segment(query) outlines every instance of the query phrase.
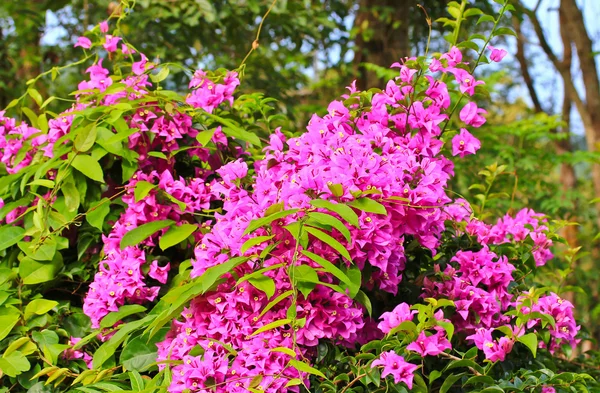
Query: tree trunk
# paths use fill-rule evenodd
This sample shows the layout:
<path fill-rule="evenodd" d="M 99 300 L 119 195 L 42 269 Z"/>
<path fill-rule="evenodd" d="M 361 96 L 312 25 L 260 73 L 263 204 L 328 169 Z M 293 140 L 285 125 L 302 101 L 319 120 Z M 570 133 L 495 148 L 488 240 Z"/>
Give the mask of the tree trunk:
<path fill-rule="evenodd" d="M 360 89 L 366 89 L 377 86 L 381 87 L 382 81 L 374 72 L 365 70 L 361 63 L 372 63 L 382 67 L 389 67 L 392 63 L 400 61 L 404 57 L 410 56 L 409 24 L 410 10 L 413 8 L 411 2 L 404 0 L 400 1 L 394 0 L 359 0 L 359 8 L 355 20 L 354 25 L 357 30 L 357 35 L 355 41 L 355 54 L 353 62 L 360 75 L 357 84 Z"/>
<path fill-rule="evenodd" d="M 585 26 L 582 12 L 578 7 L 575 0 L 561 0 L 560 8 L 561 18 L 561 24 L 564 23 L 570 38 L 576 49 L 581 71 L 581 75 L 585 89 L 585 103 L 578 109 L 581 115 L 583 121 L 587 143 L 589 151 L 600 152 L 600 84 L 598 72 L 593 55 L 593 45 Z M 600 198 L 600 163 L 592 163 L 592 179 L 596 198 Z M 600 213 L 600 202 L 597 206 Z M 597 224 L 600 226 L 600 217 Z"/>

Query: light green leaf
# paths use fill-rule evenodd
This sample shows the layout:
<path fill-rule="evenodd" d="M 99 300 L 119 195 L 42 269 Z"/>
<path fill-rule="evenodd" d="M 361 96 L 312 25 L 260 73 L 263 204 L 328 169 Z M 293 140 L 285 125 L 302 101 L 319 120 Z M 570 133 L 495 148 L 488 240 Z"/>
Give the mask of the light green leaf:
<path fill-rule="evenodd" d="M 96 123 L 91 123 L 83 128 L 76 136 L 74 141 L 74 145 L 77 150 L 81 152 L 85 152 L 89 150 L 94 144 L 97 136 Z"/>
<path fill-rule="evenodd" d="M 58 302 L 44 299 L 36 299 L 27 304 L 24 314 L 24 319 L 27 320 L 34 315 L 42 315 L 46 313 L 59 304 Z"/>
<path fill-rule="evenodd" d="M 359 229 L 359 222 L 357 214 L 349 207 L 344 204 L 335 204 L 329 201 L 325 200 L 317 199 L 310 202 L 314 207 L 326 209 L 333 212 L 337 213 L 340 217 L 349 223 Z"/>
<path fill-rule="evenodd" d="M 142 225 L 126 233 L 123 237 L 120 244 L 121 249 L 130 246 L 137 245 L 155 233 L 175 223 L 171 220 L 160 220 L 158 221 L 150 222 Z"/>
<path fill-rule="evenodd" d="M 170 72 L 169 68 L 167 66 L 163 66 L 157 74 L 150 74 L 150 79 L 155 83 L 159 83 L 167 78 Z"/>
<path fill-rule="evenodd" d="M 293 349 L 286 347 L 275 347 L 277 348 L 273 348 L 269 351 L 276 352 L 278 352 L 283 353 L 292 357 L 292 358 L 296 358 L 297 354 L 296 353 Z"/>
<path fill-rule="evenodd" d="M 103 328 L 113 327 L 117 322 L 126 317 L 130 315 L 145 311 L 146 307 L 139 305 L 133 304 L 135 305 L 125 305 L 120 307 L 118 311 L 109 313 L 102 319 L 100 323 L 100 327 Z"/>
<path fill-rule="evenodd" d="M 248 234 L 261 227 L 269 224 L 278 219 L 286 217 L 299 211 L 299 209 L 291 209 L 269 215 L 269 216 L 258 219 L 252 220 L 249 225 L 246 229 L 243 234 L 244 235 Z"/>
<path fill-rule="evenodd" d="M 91 179 L 99 182 L 104 183 L 104 178 L 103 171 L 99 163 L 90 156 L 88 155 L 77 155 L 72 162 L 72 166 L 83 174 L 87 177 Z"/>
<path fill-rule="evenodd" d="M 19 265 L 19 274 L 22 278 L 24 284 L 28 285 L 37 284 L 49 281 L 55 278 L 57 274 L 63 266 L 62 254 L 57 253 L 51 262 L 38 262 L 28 257 L 24 257 Z"/>
<path fill-rule="evenodd" d="M 16 309 L 4 307 L 0 312 L 0 340 L 4 339 L 8 335 L 19 320 L 20 318 L 19 312 Z"/>
<path fill-rule="evenodd" d="M 322 224 L 330 226 L 338 230 L 345 238 L 347 242 L 351 243 L 351 236 L 350 232 L 346 226 L 338 219 L 328 214 L 317 212 L 311 212 L 307 215 L 311 218 Z"/>
<path fill-rule="evenodd" d="M 110 211 L 110 201 L 108 198 L 104 198 L 99 201 L 93 206 L 90 209 L 86 214 L 86 219 L 90 225 L 102 231 L 104 222 L 106 217 Z"/>
<path fill-rule="evenodd" d="M 0 250 L 3 250 L 15 244 L 20 241 L 24 237 L 25 233 L 25 229 L 21 227 L 9 225 L 4 226 L 0 227 Z"/>
<path fill-rule="evenodd" d="M 247 250 L 255 246 L 273 238 L 274 234 L 269 236 L 262 236 L 254 237 L 249 239 L 241 245 L 240 252 L 242 255 L 246 253 Z"/>
<path fill-rule="evenodd" d="M 35 101 L 38 106 L 41 106 L 43 102 L 43 99 L 41 95 L 36 89 L 30 88 L 27 91 L 28 95 Z"/>
<path fill-rule="evenodd" d="M 386 208 L 380 203 L 372 199 L 368 198 L 359 198 L 347 203 L 349 205 L 365 212 L 378 214 L 383 215 L 387 214 Z"/>
<path fill-rule="evenodd" d="M 196 140 L 204 147 L 209 143 L 214 135 L 216 128 L 214 128 L 210 130 L 205 130 L 198 133 L 196 137 Z"/>
<path fill-rule="evenodd" d="M 290 365 L 295 368 L 299 371 L 308 373 L 319 376 L 319 377 L 326 378 L 324 374 L 320 371 L 305 363 L 304 362 L 293 359 L 292 358 L 289 362 Z"/>
<path fill-rule="evenodd" d="M 163 250 L 178 244 L 189 237 L 193 233 L 198 229 L 198 226 L 193 224 L 186 224 L 188 223 L 177 226 L 173 226 L 167 230 L 167 232 L 160 238 L 159 243 L 159 247 Z"/>
<path fill-rule="evenodd" d="M 250 336 L 251 337 L 266 331 L 279 327 L 283 326 L 287 324 L 291 324 L 292 320 L 290 319 L 280 319 L 282 320 L 277 320 L 263 326 L 254 331 Z"/>
<path fill-rule="evenodd" d="M 157 186 L 149 182 L 145 181 L 138 181 L 136 184 L 134 191 L 135 201 L 138 202 L 144 198 L 149 194 L 151 190 L 155 189 Z"/>
<path fill-rule="evenodd" d="M 360 283 L 357 287 L 355 284 L 345 273 L 336 266 L 330 262 L 320 256 L 316 254 L 306 250 L 302 250 L 301 253 L 308 257 L 315 262 L 323 267 L 327 272 L 331 274 L 335 277 L 342 283 L 346 285 L 349 290 L 349 295 L 352 299 L 357 295 L 360 288 Z"/>
<path fill-rule="evenodd" d="M 335 239 L 329 235 L 315 228 L 310 227 L 306 226 L 304 229 L 311 234 L 334 249 L 349 261 L 352 261 L 349 253 L 347 249 L 343 246 Z"/>
<path fill-rule="evenodd" d="M 517 340 L 527 346 L 530 350 L 535 358 L 536 356 L 538 344 L 538 339 L 536 334 L 534 333 L 529 333 L 524 335 L 517 338 Z"/>
<path fill-rule="evenodd" d="M 267 295 L 267 298 L 271 298 L 275 293 L 276 288 L 275 283 L 273 279 L 267 276 L 262 275 L 260 276 L 256 276 L 248 279 L 248 282 L 257 289 L 263 292 Z"/>
<path fill-rule="evenodd" d="M 19 351 L 15 351 L 5 358 L 0 358 L 0 370 L 5 374 L 11 377 L 15 377 L 29 370 L 31 366 L 29 362 L 25 356 Z"/>

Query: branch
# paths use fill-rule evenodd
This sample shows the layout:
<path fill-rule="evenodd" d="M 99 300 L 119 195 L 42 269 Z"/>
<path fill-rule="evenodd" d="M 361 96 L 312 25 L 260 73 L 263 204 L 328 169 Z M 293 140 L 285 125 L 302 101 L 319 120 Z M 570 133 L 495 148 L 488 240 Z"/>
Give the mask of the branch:
<path fill-rule="evenodd" d="M 585 127 L 589 129 L 593 128 L 590 113 L 588 112 L 585 104 L 577 91 L 572 79 L 571 71 L 561 62 L 550 46 L 545 36 L 543 29 L 535 12 L 524 6 L 520 0 L 516 0 L 515 5 L 521 12 L 527 15 L 532 24 L 538 38 L 541 47 L 561 76 L 565 87 L 565 92 L 575 104 L 580 114 Z"/>
<path fill-rule="evenodd" d="M 516 57 L 519 63 L 524 81 L 531 97 L 534 107 L 536 113 L 540 113 L 544 112 L 542 106 L 535 88 L 533 80 L 529 71 L 529 67 L 525 55 L 525 37 L 521 29 L 521 25 L 520 21 L 516 15 L 512 15 L 514 29 L 517 34 L 517 50 Z"/>

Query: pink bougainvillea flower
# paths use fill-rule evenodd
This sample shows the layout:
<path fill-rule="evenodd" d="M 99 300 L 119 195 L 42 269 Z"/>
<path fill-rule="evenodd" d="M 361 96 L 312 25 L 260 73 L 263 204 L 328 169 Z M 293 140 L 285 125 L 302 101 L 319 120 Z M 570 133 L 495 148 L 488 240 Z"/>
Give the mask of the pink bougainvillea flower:
<path fill-rule="evenodd" d="M 105 21 L 100 22 L 99 27 L 100 25 L 100 31 L 103 33 L 107 33 L 109 29 L 108 23 L 109 22 L 105 20 Z"/>
<path fill-rule="evenodd" d="M 478 108 L 474 102 L 470 102 L 464 106 L 460 112 L 459 119 L 468 125 L 478 128 L 487 121 L 483 115 L 487 114 L 487 111 L 481 108 Z"/>
<path fill-rule="evenodd" d="M 164 285 L 167 281 L 168 277 L 168 273 L 170 269 L 170 263 L 168 263 L 163 267 L 158 266 L 158 262 L 159 261 L 155 260 L 150 264 L 150 269 L 148 273 L 149 276 L 155 279 Z"/>
<path fill-rule="evenodd" d="M 149 62 L 148 61 L 147 57 L 142 53 L 141 54 L 141 60 L 132 64 L 132 70 L 135 75 L 141 75 L 146 71 L 151 69 L 154 68 L 154 64 Z"/>
<path fill-rule="evenodd" d="M 410 306 L 406 303 L 402 303 L 395 307 L 393 311 L 383 313 L 380 318 L 384 321 L 379 323 L 378 327 L 383 333 L 387 334 L 393 329 L 400 325 L 401 323 L 412 319 L 415 314 L 417 314 L 417 310 L 410 310 Z"/>
<path fill-rule="evenodd" d="M 435 334 L 427 336 L 423 330 L 418 336 L 417 340 L 407 346 L 407 350 L 413 351 L 418 353 L 422 356 L 428 356 L 426 355 L 434 356 L 438 355 L 447 349 L 451 349 L 451 345 L 445 336 L 443 332 L 438 332 Z"/>
<path fill-rule="evenodd" d="M 543 386 L 541 390 L 541 393 L 556 393 L 556 389 L 554 387 L 550 386 Z"/>
<path fill-rule="evenodd" d="M 499 62 L 506 56 L 507 52 L 506 50 L 502 49 L 496 48 L 488 44 L 488 48 L 491 52 L 490 56 L 490 60 L 495 62 Z"/>
<path fill-rule="evenodd" d="M 419 367 L 405 361 L 403 357 L 397 354 L 393 350 L 391 351 L 384 352 L 379 356 L 381 357 L 370 364 L 373 366 L 383 366 L 383 371 L 381 375 L 383 379 L 388 375 L 392 375 L 396 384 L 402 382 L 403 382 L 407 385 L 409 389 L 412 389 L 413 384 L 414 372 Z"/>
<path fill-rule="evenodd" d="M 461 127 L 460 133 L 452 138 L 452 155 L 455 156 L 459 155 L 461 158 L 469 154 L 475 154 L 479 150 L 481 146 L 481 142 L 465 129 Z"/>
<path fill-rule="evenodd" d="M 82 36 L 80 36 L 77 41 L 74 45 L 74 47 L 81 47 L 85 49 L 89 49 L 90 48 L 92 44 L 91 40 L 86 37 Z"/>
<path fill-rule="evenodd" d="M 105 42 L 102 46 L 109 52 L 114 52 L 117 50 L 117 46 L 121 38 L 106 34 L 105 38 Z"/>
<path fill-rule="evenodd" d="M 462 69 L 458 68 L 454 68 L 447 71 L 454 75 L 456 80 L 459 84 L 459 89 L 462 94 L 466 93 L 471 96 L 475 93 L 476 86 L 481 85 L 486 83 L 480 80 L 476 80 L 470 73 Z"/>

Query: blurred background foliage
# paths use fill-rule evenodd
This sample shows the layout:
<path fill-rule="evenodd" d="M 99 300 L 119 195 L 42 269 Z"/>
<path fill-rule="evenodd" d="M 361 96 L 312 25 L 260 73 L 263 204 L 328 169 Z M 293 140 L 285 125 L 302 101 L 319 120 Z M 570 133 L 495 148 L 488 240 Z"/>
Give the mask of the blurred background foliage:
<path fill-rule="evenodd" d="M 0 108 L 26 91 L 26 81 L 44 71 L 78 60 L 82 52 L 71 47 L 78 37 L 102 20 L 125 11 L 131 13 L 119 27 L 120 34 L 155 61 L 179 62 L 192 69 L 237 68 L 251 48 L 264 14 L 271 9 L 262 26 L 258 49 L 247 59 L 241 91 L 259 91 L 278 100 L 279 110 L 291 119 L 288 132 L 300 131 L 313 112 L 324 110 L 326 103 L 339 96 L 355 77 L 360 88 L 379 87 L 389 65 L 405 56 L 416 56 L 447 49 L 444 25 L 436 19 L 444 17 L 448 0 L 273 0 L 138 0 L 131 10 L 121 10 L 117 2 L 109 0 L 5 0 L 0 3 Z M 600 88 L 598 84 L 598 28 L 594 23 L 600 10 L 595 0 L 514 0 L 517 11 L 504 21 L 518 32 L 516 37 L 498 37 L 490 43 L 507 49 L 510 54 L 499 66 L 480 67 L 479 72 L 494 93 L 478 100 L 491 116 L 476 136 L 482 140 L 483 147 L 475 160 L 457 160 L 453 191 L 479 207 L 481 188 L 490 178 L 480 171 L 489 165 L 497 170 L 484 207 L 490 221 L 526 206 L 555 218 L 566 243 L 556 248 L 558 257 L 539 279 L 541 283 L 562 284 L 566 295 L 576 303 L 579 319 L 584 323 L 584 341 L 575 353 L 591 367 L 598 367 L 600 331 L 599 254 L 600 162 L 597 151 L 600 138 Z M 66 96 L 82 78 L 83 69 L 71 68 L 56 75 L 60 84 L 43 78 L 34 86 L 45 96 Z M 471 4 L 491 14 L 497 5 L 493 0 L 472 0 Z M 469 35 L 488 28 L 485 22 L 476 25 L 477 17 L 465 20 Z M 189 75 L 172 72 L 169 81 L 174 87 L 187 85 Z M 64 108 L 65 103 L 57 100 L 48 107 L 57 111 Z M 475 53 L 465 48 L 467 58 Z"/>

